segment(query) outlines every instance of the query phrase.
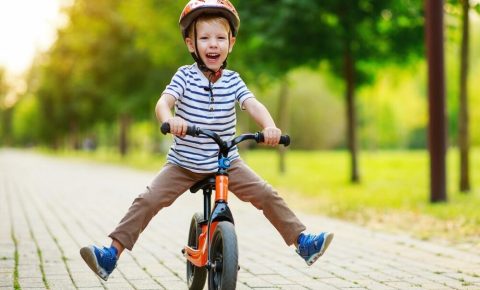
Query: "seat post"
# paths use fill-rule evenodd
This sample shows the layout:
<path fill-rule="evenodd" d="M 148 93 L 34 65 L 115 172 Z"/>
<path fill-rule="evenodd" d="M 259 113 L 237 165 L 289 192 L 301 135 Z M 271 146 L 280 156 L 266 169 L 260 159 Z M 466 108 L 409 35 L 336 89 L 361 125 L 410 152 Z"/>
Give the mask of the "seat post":
<path fill-rule="evenodd" d="M 203 190 L 204 202 L 204 219 L 206 222 L 209 218 L 211 213 L 211 202 L 212 188 L 208 187 L 210 188 L 206 188 Z"/>

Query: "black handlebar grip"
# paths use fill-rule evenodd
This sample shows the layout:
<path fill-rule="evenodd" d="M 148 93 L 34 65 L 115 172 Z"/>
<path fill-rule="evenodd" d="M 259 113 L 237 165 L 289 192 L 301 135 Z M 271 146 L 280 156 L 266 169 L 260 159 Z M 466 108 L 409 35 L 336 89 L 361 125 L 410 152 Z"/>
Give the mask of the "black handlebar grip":
<path fill-rule="evenodd" d="M 196 126 L 187 126 L 187 130 L 186 134 L 192 136 L 196 136 L 198 135 Z"/>
<path fill-rule="evenodd" d="M 170 126 L 168 122 L 163 122 L 161 126 L 161 131 L 164 135 L 168 133 L 170 133 Z M 192 136 L 197 136 L 197 128 L 194 126 L 187 126 L 187 130 L 186 134 Z"/>
<path fill-rule="evenodd" d="M 283 144 L 285 147 L 289 146 L 290 142 L 290 138 L 289 135 L 282 135 L 280 138 L 279 144 Z"/>
<path fill-rule="evenodd" d="M 168 133 L 170 133 L 170 127 L 169 123 L 165 122 L 163 124 L 162 122 L 161 129 L 161 133 L 165 135 Z"/>
<path fill-rule="evenodd" d="M 285 147 L 289 146 L 290 142 L 290 137 L 287 135 L 282 135 L 280 138 L 279 144 L 281 144 L 285 146 Z M 264 134 L 261 132 L 258 133 L 258 138 L 257 142 L 259 143 L 264 142 Z"/>

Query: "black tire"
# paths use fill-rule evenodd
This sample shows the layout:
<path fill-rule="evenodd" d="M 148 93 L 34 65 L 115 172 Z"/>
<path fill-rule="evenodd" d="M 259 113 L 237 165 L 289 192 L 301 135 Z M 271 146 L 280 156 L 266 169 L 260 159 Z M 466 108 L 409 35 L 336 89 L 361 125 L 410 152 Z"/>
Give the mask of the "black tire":
<path fill-rule="evenodd" d="M 218 223 L 217 227 L 213 236 L 210 249 L 210 261 L 212 262 L 212 266 L 209 272 L 209 290 L 232 290 L 236 288 L 236 284 L 238 271 L 238 248 L 237 239 L 234 226 L 232 223 L 224 221 Z"/>
<path fill-rule="evenodd" d="M 187 284 L 189 290 L 199 290 L 203 289 L 206 281 L 207 275 L 207 271 L 206 267 L 197 267 L 187 260 L 186 265 Z M 198 238 L 201 233 L 201 228 L 199 222 L 203 220 L 203 213 L 195 213 L 192 218 L 189 231 L 188 242 L 188 246 L 197 249 L 198 245 Z"/>

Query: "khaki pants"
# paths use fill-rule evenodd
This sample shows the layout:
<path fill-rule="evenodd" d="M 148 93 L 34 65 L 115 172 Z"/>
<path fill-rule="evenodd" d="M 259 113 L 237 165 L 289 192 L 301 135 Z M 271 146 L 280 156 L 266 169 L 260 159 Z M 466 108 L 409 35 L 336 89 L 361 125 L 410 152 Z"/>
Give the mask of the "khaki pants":
<path fill-rule="evenodd" d="M 127 249 L 132 249 L 140 234 L 146 227 L 150 221 L 162 208 L 170 205 L 182 194 L 197 182 L 212 174 L 195 173 L 174 164 L 167 163 L 158 174 L 144 193 L 138 196 L 133 202 L 127 213 L 109 237 L 118 241 Z M 229 190 L 241 200 L 251 202 L 257 209 L 262 210 L 265 216 L 278 231 L 288 245 L 292 245 L 305 227 L 288 207 L 284 201 L 272 187 L 249 168 L 241 159 L 233 161 L 229 173 Z"/>

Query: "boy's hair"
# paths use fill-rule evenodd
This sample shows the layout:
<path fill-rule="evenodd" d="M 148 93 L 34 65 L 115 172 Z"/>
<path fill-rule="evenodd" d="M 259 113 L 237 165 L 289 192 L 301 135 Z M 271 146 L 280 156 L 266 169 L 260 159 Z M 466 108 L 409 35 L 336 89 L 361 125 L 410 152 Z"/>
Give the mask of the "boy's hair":
<path fill-rule="evenodd" d="M 219 14 L 201 14 L 188 28 L 188 30 L 187 37 L 192 38 L 193 38 L 194 26 L 195 26 L 197 22 L 216 23 L 223 25 L 228 32 L 228 33 L 230 37 L 232 33 L 229 21 L 226 18 Z"/>

